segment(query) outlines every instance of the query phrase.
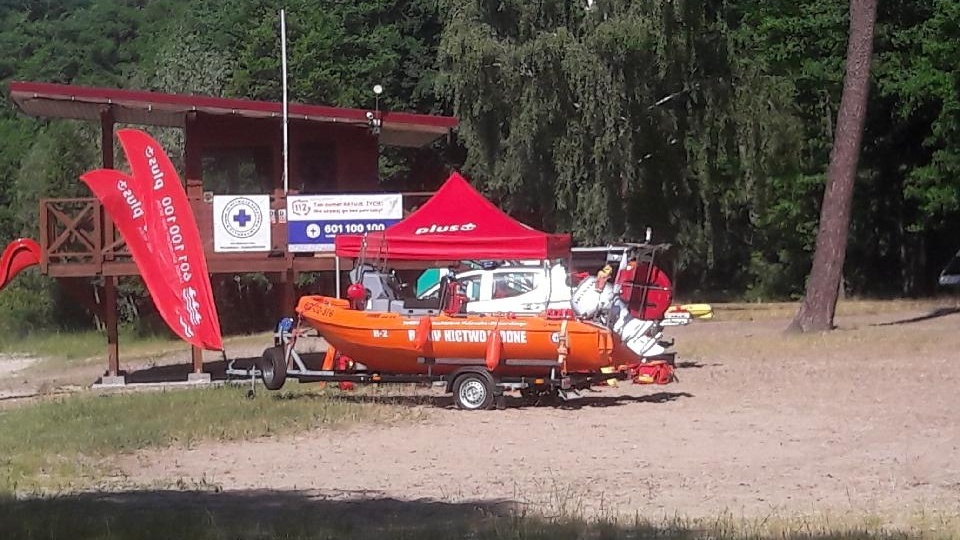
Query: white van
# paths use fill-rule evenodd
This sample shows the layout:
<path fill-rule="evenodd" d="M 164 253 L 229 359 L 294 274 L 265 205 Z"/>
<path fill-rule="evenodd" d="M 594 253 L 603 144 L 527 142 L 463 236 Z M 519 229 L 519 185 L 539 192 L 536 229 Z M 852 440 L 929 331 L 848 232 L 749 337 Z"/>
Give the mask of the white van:
<path fill-rule="evenodd" d="M 564 309 L 570 307 L 571 288 L 563 265 L 554 265 L 548 269 L 539 265 L 512 265 L 486 269 L 475 269 L 456 274 L 456 278 L 468 300 L 467 312 L 482 313 L 509 312 L 520 314 L 537 314 L 546 309 Z M 434 297 L 438 294 L 440 284 L 435 284 L 418 297 L 422 299 Z"/>

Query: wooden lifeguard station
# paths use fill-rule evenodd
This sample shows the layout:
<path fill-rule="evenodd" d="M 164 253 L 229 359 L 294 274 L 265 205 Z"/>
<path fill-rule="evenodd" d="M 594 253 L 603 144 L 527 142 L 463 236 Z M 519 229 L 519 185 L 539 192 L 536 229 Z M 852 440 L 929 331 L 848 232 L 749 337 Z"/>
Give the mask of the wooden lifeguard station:
<path fill-rule="evenodd" d="M 450 134 L 459 122 L 452 117 L 298 104 L 288 104 L 288 192 L 283 189 L 282 103 L 32 82 L 10 82 L 9 99 L 26 115 L 47 118 L 82 119 L 101 123 L 102 167 L 114 168 L 114 125 L 121 124 L 182 128 L 184 135 L 183 175 L 187 194 L 201 232 L 210 273 L 264 272 L 280 282 L 282 307 L 290 310 L 296 302 L 294 285 L 300 272 L 333 271 L 336 262 L 332 253 L 292 253 L 287 249 L 286 196 L 290 194 L 370 193 L 380 191 L 378 168 L 379 146 L 422 147 Z M 97 198 L 42 199 L 39 211 L 40 270 L 56 278 L 104 277 L 103 313 L 107 332 L 107 370 L 103 382 L 123 383 L 119 365 L 116 285 L 118 276 L 138 275 L 137 267 Z M 272 250 L 253 253 L 219 253 L 214 251 L 212 196 L 217 195 L 270 194 Z M 208 379 L 202 368 L 202 350 L 193 348 L 193 379 Z M 232 175 L 227 168 L 246 171 L 243 177 Z M 435 173 L 438 184 L 446 175 Z"/>

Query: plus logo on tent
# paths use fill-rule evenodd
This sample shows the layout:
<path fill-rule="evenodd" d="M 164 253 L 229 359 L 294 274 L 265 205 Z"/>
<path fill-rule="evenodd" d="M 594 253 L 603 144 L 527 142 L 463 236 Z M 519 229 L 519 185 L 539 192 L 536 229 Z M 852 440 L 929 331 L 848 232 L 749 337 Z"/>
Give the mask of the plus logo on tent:
<path fill-rule="evenodd" d="M 477 225 L 473 223 L 464 223 L 462 224 L 442 225 L 432 224 L 428 227 L 418 227 L 413 234 L 418 235 L 453 232 L 469 232 L 477 229 Z"/>

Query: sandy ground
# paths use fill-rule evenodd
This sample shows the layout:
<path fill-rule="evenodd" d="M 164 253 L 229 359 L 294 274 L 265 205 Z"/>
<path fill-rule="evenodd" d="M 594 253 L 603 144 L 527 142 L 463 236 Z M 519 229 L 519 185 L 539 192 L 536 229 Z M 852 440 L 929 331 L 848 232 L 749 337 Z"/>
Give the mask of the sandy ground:
<path fill-rule="evenodd" d="M 29 376 L 24 372 L 38 362 L 39 358 L 23 355 L 0 354 L 0 390 L 0 402 L 36 394 L 37 388 L 29 383 Z"/>
<path fill-rule="evenodd" d="M 0 354 L 0 378 L 6 378 L 15 379 L 23 377 L 23 371 L 36 363 L 38 359 L 34 357 L 23 355 Z"/>
<path fill-rule="evenodd" d="M 669 330 L 680 356 L 679 383 L 665 386 L 623 385 L 594 392 L 560 406 L 524 406 L 516 400 L 504 411 L 460 412 L 442 397 L 425 404 L 395 398 L 403 406 L 425 408 L 427 420 L 416 424 L 315 431 L 284 438 L 147 452 L 124 458 L 119 464 L 134 483 L 205 480 L 231 490 L 258 488 L 307 490 L 322 498 L 345 499 L 368 496 L 460 502 L 469 500 L 514 501 L 546 514 L 571 513 L 701 517 L 726 512 L 750 517 L 830 513 L 906 514 L 916 509 L 960 509 L 960 434 L 956 412 L 960 404 L 960 313 L 953 307 L 939 311 L 919 310 L 851 316 L 838 319 L 840 329 L 826 336 L 785 337 L 781 332 L 787 320 L 735 321 L 719 319 Z"/>
<path fill-rule="evenodd" d="M 16 377 L 20 375 L 22 371 L 35 363 L 38 359 L 28 356 L 24 356 L 4 354 L 0 354 L 0 377 Z"/>

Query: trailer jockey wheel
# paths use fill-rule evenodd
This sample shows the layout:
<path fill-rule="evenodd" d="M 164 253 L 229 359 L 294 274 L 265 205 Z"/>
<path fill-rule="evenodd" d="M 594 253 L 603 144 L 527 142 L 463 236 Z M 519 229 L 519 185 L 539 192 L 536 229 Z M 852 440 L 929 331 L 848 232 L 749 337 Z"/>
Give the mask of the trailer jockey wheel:
<path fill-rule="evenodd" d="M 482 410 L 489 409 L 495 400 L 495 388 L 492 378 L 488 375 L 475 372 L 469 372 L 461 375 L 456 379 L 452 388 L 455 402 L 458 408 L 465 410 Z"/>
<path fill-rule="evenodd" d="M 283 386 L 286 376 L 286 363 L 284 346 L 275 346 L 265 350 L 258 362 L 258 367 L 260 370 L 264 385 L 268 390 L 278 390 Z"/>

